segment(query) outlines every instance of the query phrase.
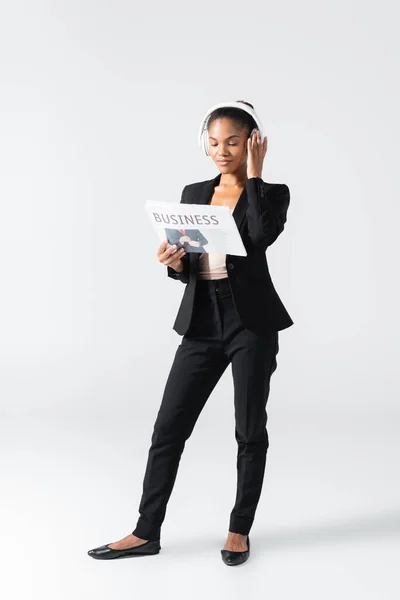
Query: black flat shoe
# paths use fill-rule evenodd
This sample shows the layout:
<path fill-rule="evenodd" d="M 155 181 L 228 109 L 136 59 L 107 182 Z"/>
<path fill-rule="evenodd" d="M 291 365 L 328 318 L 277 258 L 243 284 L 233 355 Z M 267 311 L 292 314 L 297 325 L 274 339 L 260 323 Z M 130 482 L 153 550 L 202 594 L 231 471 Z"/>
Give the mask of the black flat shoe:
<path fill-rule="evenodd" d="M 159 540 L 151 541 L 151 540 L 139 546 L 125 549 L 118 550 L 110 548 L 109 545 L 105 545 L 89 550 L 88 555 L 95 559 L 106 560 L 110 559 L 127 558 L 133 556 L 142 556 L 158 554 L 161 548 Z"/>
<path fill-rule="evenodd" d="M 249 557 L 250 553 L 250 540 L 248 535 L 247 541 L 248 549 L 247 551 L 242 551 L 238 552 L 226 550 L 221 550 L 222 559 L 225 564 L 231 566 L 237 565 L 242 563 L 246 561 Z"/>

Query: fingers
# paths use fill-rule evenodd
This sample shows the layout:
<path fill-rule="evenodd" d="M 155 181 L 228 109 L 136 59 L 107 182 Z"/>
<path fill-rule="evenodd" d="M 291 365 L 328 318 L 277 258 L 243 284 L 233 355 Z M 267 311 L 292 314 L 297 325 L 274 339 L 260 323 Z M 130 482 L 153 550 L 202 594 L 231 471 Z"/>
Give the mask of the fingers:
<path fill-rule="evenodd" d="M 181 258 L 186 254 L 185 250 L 182 248 L 177 251 L 171 256 L 167 257 L 166 259 L 161 261 L 164 265 L 168 266 L 180 263 Z"/>
<path fill-rule="evenodd" d="M 169 246 L 171 247 L 167 249 L 168 240 L 164 240 L 159 247 L 157 254 L 158 257 L 167 257 L 171 255 L 176 249 L 176 245 L 174 246 L 175 245 Z"/>
<path fill-rule="evenodd" d="M 264 146 L 268 145 L 267 144 L 267 135 L 266 137 L 265 135 L 263 140 L 261 140 L 261 135 L 260 130 L 258 130 L 254 133 L 252 137 L 248 139 L 248 143 L 249 141 L 252 148 L 255 144 L 261 144 Z"/>
<path fill-rule="evenodd" d="M 176 251 L 176 246 L 172 246 L 166 250 L 167 243 L 168 245 L 168 240 L 164 240 L 161 244 L 158 249 L 157 256 L 160 262 L 168 266 L 175 262 L 177 263 L 180 261 L 181 257 L 185 255 L 185 250 L 182 248 Z"/>
<path fill-rule="evenodd" d="M 168 243 L 168 240 L 164 240 L 160 245 L 158 251 L 158 253 L 164 252 Z"/>
<path fill-rule="evenodd" d="M 261 134 L 258 129 L 251 137 L 247 139 L 247 150 L 252 152 L 255 151 L 261 151 L 263 156 L 265 156 L 267 149 L 268 140 L 266 135 L 262 141 L 261 139 Z"/>

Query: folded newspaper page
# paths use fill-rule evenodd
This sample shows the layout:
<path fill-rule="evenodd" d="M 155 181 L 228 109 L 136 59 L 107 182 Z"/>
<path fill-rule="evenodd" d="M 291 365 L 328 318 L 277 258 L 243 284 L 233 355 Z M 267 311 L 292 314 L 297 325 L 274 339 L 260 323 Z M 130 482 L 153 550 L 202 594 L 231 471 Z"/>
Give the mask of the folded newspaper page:
<path fill-rule="evenodd" d="M 244 245 L 232 214 L 232 209 L 225 206 L 215 206 L 200 204 L 169 203 L 154 201 L 147 201 L 145 206 L 153 226 L 161 242 L 167 239 L 168 243 L 167 247 L 176 244 L 177 249 L 184 248 L 187 253 L 193 252 L 202 253 L 222 253 L 241 256 L 247 255 Z"/>

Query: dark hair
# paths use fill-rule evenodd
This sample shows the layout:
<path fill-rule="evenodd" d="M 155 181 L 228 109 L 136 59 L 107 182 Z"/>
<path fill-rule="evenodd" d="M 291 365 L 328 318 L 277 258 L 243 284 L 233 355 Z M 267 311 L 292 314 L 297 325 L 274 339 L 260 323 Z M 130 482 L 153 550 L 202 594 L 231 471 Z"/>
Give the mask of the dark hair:
<path fill-rule="evenodd" d="M 207 131 L 213 121 L 223 118 L 228 118 L 235 122 L 236 125 L 241 129 L 248 129 L 248 137 L 253 129 L 258 127 L 254 119 L 250 114 L 245 111 L 235 107 L 222 107 L 216 109 L 210 114 L 207 125 Z M 255 108 L 248 102 L 241 100 L 236 101 L 240 102 L 249 106 L 253 109 Z"/>

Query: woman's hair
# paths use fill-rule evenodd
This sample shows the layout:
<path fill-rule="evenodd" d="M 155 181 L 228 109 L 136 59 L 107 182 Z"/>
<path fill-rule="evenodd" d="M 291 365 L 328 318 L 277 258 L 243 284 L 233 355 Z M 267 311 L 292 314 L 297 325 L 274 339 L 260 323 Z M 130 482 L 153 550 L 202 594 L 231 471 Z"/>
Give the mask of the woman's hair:
<path fill-rule="evenodd" d="M 245 111 L 235 107 L 222 107 L 216 109 L 210 114 L 207 125 L 207 131 L 213 121 L 223 118 L 228 118 L 235 122 L 236 125 L 241 129 L 248 129 L 248 137 L 251 131 L 255 128 L 257 128 L 257 125 L 254 119 L 250 114 Z M 254 109 L 254 107 L 248 102 L 241 100 L 236 101 L 243 103 Z"/>

